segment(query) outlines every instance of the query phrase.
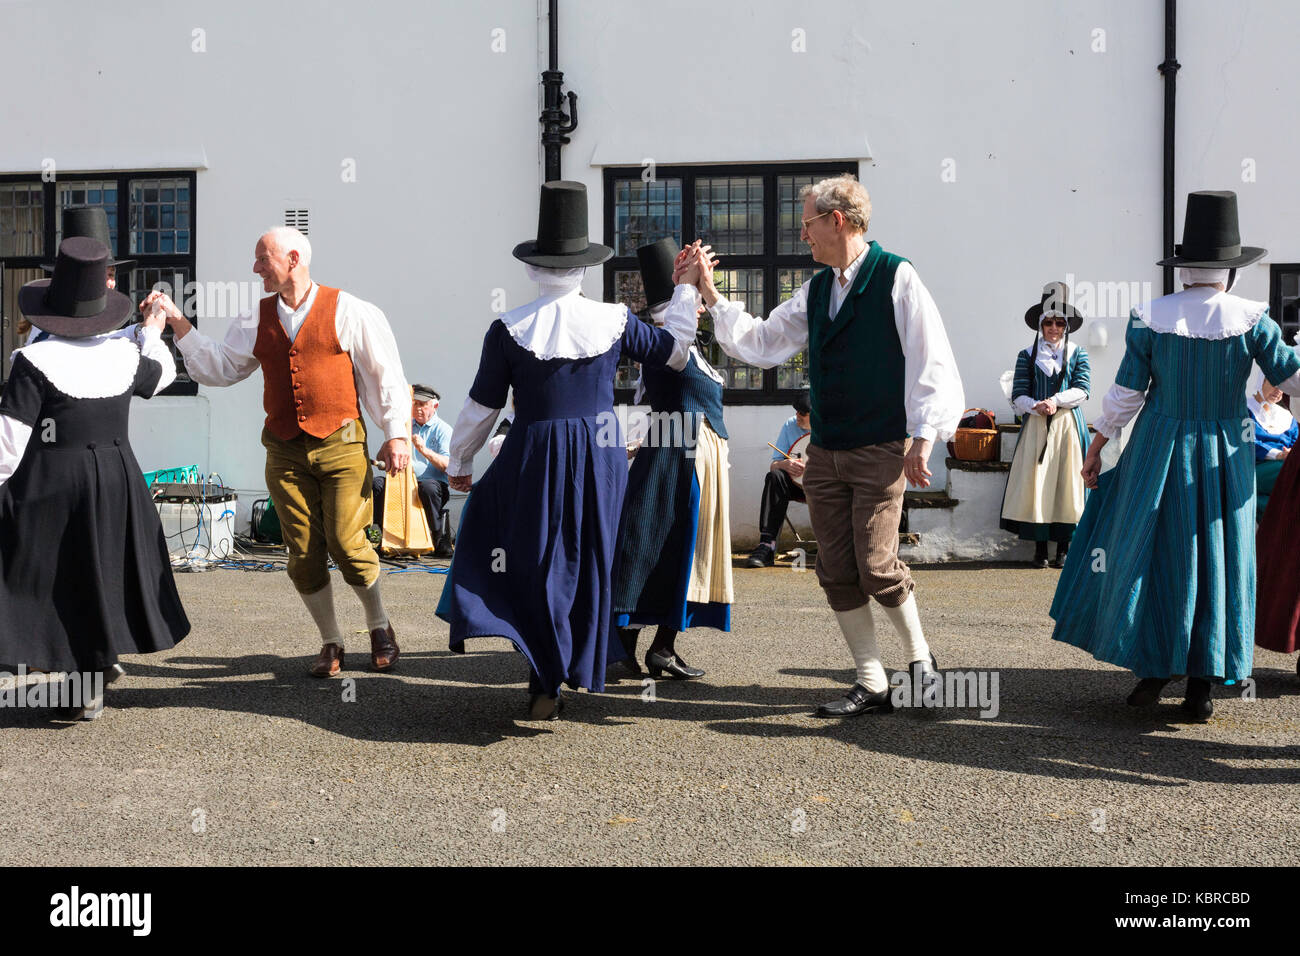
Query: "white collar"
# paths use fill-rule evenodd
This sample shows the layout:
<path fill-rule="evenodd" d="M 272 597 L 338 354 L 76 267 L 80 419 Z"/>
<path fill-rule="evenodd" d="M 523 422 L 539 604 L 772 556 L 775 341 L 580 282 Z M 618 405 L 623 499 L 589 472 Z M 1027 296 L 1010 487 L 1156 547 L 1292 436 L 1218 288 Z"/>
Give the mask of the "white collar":
<path fill-rule="evenodd" d="M 560 294 L 545 294 L 532 302 L 502 315 L 500 319 L 515 342 L 541 360 L 589 358 L 604 354 L 620 339 L 631 314 L 625 306 L 602 303 L 581 297 L 579 288 Z"/>
<path fill-rule="evenodd" d="M 140 361 L 140 350 L 131 337 L 134 326 L 97 336 L 82 338 L 67 338 L 55 336 L 18 350 L 14 354 L 23 354 L 55 388 L 70 398 L 93 399 L 118 397 L 131 389 Z"/>
<path fill-rule="evenodd" d="M 845 281 L 840 288 L 847 290 L 852 284 L 871 246 L 871 242 L 866 242 L 862 251 L 850 264 L 843 269 L 832 267 L 836 279 L 843 277 Z M 837 282 L 837 287 L 841 284 Z"/>
<path fill-rule="evenodd" d="M 1133 310 L 1133 317 L 1138 319 L 1154 332 L 1172 334 L 1185 338 L 1219 340 L 1243 334 L 1255 326 L 1268 309 L 1268 303 L 1249 300 L 1209 287 L 1194 287 L 1144 303 Z"/>
<path fill-rule="evenodd" d="M 312 282 L 306 296 L 302 302 L 296 309 L 290 306 L 280 294 L 276 295 L 277 308 L 280 319 L 290 321 L 295 320 L 308 314 L 314 303 L 319 287 L 316 283 Z"/>

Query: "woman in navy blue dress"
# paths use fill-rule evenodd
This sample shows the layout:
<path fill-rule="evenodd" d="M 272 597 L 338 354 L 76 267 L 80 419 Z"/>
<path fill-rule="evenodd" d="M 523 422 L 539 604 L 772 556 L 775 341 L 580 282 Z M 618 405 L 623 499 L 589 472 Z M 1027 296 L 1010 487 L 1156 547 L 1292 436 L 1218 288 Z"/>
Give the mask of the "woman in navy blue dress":
<path fill-rule="evenodd" d="M 650 423 L 629 474 L 629 485 L 620 525 L 618 559 L 613 585 L 615 622 L 626 670 L 637 677 L 636 642 L 640 626 L 657 625 L 656 635 L 646 655 L 646 667 L 653 678 L 665 673 L 680 680 L 704 677 L 705 671 L 687 664 L 675 650 L 678 633 L 694 626 L 729 631 L 733 589 L 729 516 L 727 433 L 723 422 L 723 379 L 694 345 L 684 370 L 644 368 L 636 404 L 644 400 L 651 408 Z M 670 238 L 637 249 L 646 300 L 654 324 L 663 323 L 674 291 L 672 275 L 679 248 Z"/>
<path fill-rule="evenodd" d="M 651 367 L 685 367 L 696 326 L 658 330 L 634 318 L 626 307 L 584 299 L 579 288 L 586 268 L 612 256 L 610 248 L 587 241 L 586 189 L 579 183 L 553 182 L 542 185 L 538 238 L 513 250 L 539 285 L 540 298 L 493 321 L 485 336 L 479 370 L 454 430 L 448 471 L 452 489 L 469 490 L 473 456 L 485 443 L 512 387 L 517 398 L 517 415 L 491 467 L 474 487 L 462 513 L 457 548 L 436 614 L 450 624 L 450 649 L 462 653 L 467 637 L 504 636 L 526 657 L 530 667 L 530 718 L 553 719 L 559 716 L 561 684 L 603 691 L 611 613 L 611 584 L 619 520 L 627 479 L 627 451 L 614 410 L 614 376 L 622 355 Z"/>

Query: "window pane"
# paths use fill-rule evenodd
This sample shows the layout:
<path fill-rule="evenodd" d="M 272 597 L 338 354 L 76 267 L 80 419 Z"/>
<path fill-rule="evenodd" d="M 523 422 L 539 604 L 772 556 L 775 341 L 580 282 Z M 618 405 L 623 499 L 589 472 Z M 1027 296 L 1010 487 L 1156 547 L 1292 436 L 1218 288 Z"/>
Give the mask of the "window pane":
<path fill-rule="evenodd" d="M 736 270 L 717 270 L 714 274 L 714 280 L 720 293 L 728 299 L 742 303 L 746 311 L 753 315 L 762 315 L 763 301 L 763 270 L 759 268 Z M 763 370 L 742 363 L 729 356 L 715 343 L 706 350 L 706 358 L 725 378 L 725 387 L 743 389 L 763 389 Z M 707 314 L 700 319 L 700 327 L 713 331 L 712 315 Z"/>
<path fill-rule="evenodd" d="M 701 177 L 696 180 L 696 235 L 720 255 L 763 254 L 763 202 L 762 177 Z"/>
<path fill-rule="evenodd" d="M 649 244 L 665 237 L 673 237 L 680 247 L 682 243 L 682 182 L 679 178 L 643 182 L 639 180 L 618 180 L 615 190 L 614 224 L 615 228 L 614 250 L 616 256 L 634 256 L 638 246 Z"/>
<path fill-rule="evenodd" d="M 778 255 L 799 255 L 808 253 L 808 246 L 800 239 L 802 212 L 802 201 L 797 198 L 802 186 L 810 185 L 818 179 L 812 175 L 777 177 L 778 205 Z"/>
<path fill-rule="evenodd" d="M 796 389 L 808 387 L 807 362 L 807 351 L 803 350 L 781 364 L 777 369 L 777 389 Z M 777 273 L 778 283 L 778 301 L 784 301 L 792 297 L 815 272 L 814 268 L 797 268 L 795 269 L 779 269 Z"/>
<path fill-rule="evenodd" d="M 0 257 L 27 256 L 38 256 L 44 254 L 44 221 L 43 188 L 40 184 L 13 183 L 0 185 Z"/>
<path fill-rule="evenodd" d="M 62 230 L 63 210 L 71 206 L 99 206 L 104 208 L 108 222 L 112 251 L 116 256 L 117 250 L 118 233 L 117 184 L 113 181 L 97 181 L 93 182 L 59 182 L 56 187 L 56 243 L 61 242 L 63 237 Z"/>
<path fill-rule="evenodd" d="M 614 302 L 626 305 L 634 314 L 640 315 L 646 311 L 646 303 L 640 270 L 616 270 L 614 274 L 615 290 Z M 624 356 L 620 361 L 616 373 L 615 388 L 634 388 L 639 378 L 639 364 Z"/>
<path fill-rule="evenodd" d="M 130 180 L 130 254 L 168 253 L 172 252 L 187 253 L 192 246 L 189 226 L 191 213 L 188 180 L 177 179 Z"/>

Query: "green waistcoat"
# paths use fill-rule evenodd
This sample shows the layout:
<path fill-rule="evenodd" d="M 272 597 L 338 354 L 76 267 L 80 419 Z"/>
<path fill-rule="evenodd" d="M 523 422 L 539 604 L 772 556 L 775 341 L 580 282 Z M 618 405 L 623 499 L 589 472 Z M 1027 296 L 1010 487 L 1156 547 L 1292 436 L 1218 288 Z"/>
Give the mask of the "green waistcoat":
<path fill-rule="evenodd" d="M 830 450 L 844 450 L 907 438 L 905 403 L 905 358 L 896 327 L 892 293 L 897 267 L 907 260 L 884 251 L 874 240 L 834 321 L 828 314 L 835 274 L 830 267 L 819 271 L 811 280 L 808 297 L 808 357 L 811 411 L 811 443 Z"/>

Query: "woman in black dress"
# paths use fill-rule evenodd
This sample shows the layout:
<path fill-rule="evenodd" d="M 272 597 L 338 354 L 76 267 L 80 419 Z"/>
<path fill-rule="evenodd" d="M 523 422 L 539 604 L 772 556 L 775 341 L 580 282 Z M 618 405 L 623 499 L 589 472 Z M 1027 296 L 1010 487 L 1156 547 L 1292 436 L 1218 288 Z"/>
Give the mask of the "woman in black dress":
<path fill-rule="evenodd" d="M 101 674 L 108 682 L 122 672 L 116 666 L 119 655 L 169 650 L 190 628 L 175 586 L 161 524 L 128 441 L 128 415 L 132 396 L 151 397 L 175 378 L 175 365 L 161 340 L 162 316 L 150 317 L 136 335 L 117 331 L 132 310 L 128 297 L 107 287 L 108 247 L 95 239 L 76 237 L 61 243 L 53 277 L 24 285 L 17 300 L 22 313 L 50 338 L 19 350 L 0 400 L 0 622 L 0 661 L 7 667 L 58 673 Z M 86 696 L 66 717 L 99 716 L 103 700 Z"/>

